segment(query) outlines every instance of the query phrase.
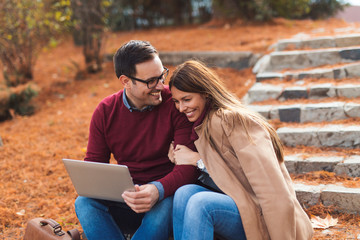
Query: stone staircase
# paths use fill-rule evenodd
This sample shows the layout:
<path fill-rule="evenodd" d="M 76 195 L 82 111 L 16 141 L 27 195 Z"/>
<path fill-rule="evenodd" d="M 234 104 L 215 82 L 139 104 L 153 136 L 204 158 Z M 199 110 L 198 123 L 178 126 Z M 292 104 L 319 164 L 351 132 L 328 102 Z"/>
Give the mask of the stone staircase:
<path fill-rule="evenodd" d="M 326 171 L 341 176 L 352 178 L 360 177 L 360 157 L 355 150 L 360 149 L 360 81 L 355 78 L 360 77 L 360 35 L 354 34 L 345 36 L 316 38 L 303 40 L 290 39 L 281 41 L 270 47 L 273 52 L 260 58 L 254 66 L 253 71 L 256 75 L 256 82 L 251 88 L 243 99 L 244 103 L 271 121 L 277 121 L 281 124 L 277 131 L 284 145 L 294 150 L 295 154 L 285 156 L 285 163 L 290 173 L 295 174 L 304 174 L 319 171 Z M 298 198 L 302 205 L 306 207 L 321 203 L 326 206 L 334 206 L 340 211 L 350 213 L 360 213 L 360 188 L 348 187 L 340 183 L 329 184 L 311 185 L 305 181 L 295 180 L 294 185 Z M 317 154 L 306 153 L 306 146 L 321 150 Z M 340 154 L 342 149 L 347 150 Z"/>

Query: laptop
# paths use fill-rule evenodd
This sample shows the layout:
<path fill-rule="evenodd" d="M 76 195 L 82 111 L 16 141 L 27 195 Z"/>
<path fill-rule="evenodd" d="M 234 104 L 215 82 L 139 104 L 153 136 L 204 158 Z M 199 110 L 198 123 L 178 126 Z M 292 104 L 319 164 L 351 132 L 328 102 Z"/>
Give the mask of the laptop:
<path fill-rule="evenodd" d="M 62 159 L 66 169 L 69 175 L 77 193 L 81 196 L 92 198 L 122 202 L 125 202 L 121 196 L 123 192 L 127 190 L 134 191 L 135 189 L 130 173 L 127 166 L 123 165 L 101 163 L 69 159 Z"/>

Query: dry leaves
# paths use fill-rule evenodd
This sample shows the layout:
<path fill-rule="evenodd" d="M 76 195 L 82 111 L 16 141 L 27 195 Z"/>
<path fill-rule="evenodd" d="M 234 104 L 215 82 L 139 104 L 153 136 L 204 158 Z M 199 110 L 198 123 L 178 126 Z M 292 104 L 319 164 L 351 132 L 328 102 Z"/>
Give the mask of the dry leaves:
<path fill-rule="evenodd" d="M 323 219 L 318 216 L 311 215 L 311 220 L 312 226 L 313 228 L 317 228 L 326 229 L 336 225 L 338 221 L 338 220 L 336 217 L 335 219 L 333 218 L 328 214 L 327 214 L 326 218 Z"/>

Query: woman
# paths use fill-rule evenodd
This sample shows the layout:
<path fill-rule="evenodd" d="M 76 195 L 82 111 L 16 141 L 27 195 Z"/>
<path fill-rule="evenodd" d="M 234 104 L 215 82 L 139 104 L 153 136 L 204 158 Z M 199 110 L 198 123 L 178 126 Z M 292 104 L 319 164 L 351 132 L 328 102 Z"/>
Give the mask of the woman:
<path fill-rule="evenodd" d="M 187 164 L 196 165 L 205 171 L 201 185 L 187 185 L 177 190 L 174 197 L 173 216 L 173 225 L 175 240 L 182 239 L 213 239 L 214 233 L 226 239 L 272 239 L 276 240 L 311 239 L 313 232 L 309 219 L 297 200 L 290 177 L 284 164 L 282 145 L 274 129 L 260 115 L 249 110 L 242 105 L 238 99 L 225 89 L 219 79 L 211 70 L 201 63 L 196 61 L 187 61 L 176 69 L 171 78 L 169 84 L 175 104 L 178 110 L 186 115 L 190 122 L 194 122 L 194 129 L 193 136 L 198 153 L 192 151 L 184 146 L 177 145 L 175 149 L 170 148 L 169 155 L 177 164 Z"/>

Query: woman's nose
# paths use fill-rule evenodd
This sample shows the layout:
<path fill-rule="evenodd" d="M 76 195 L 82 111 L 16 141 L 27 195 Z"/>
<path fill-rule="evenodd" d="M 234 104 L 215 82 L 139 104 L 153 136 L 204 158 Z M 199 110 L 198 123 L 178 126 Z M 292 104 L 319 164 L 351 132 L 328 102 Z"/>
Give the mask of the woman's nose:
<path fill-rule="evenodd" d="M 182 112 L 184 111 L 185 107 L 183 103 L 179 103 L 179 111 Z"/>

